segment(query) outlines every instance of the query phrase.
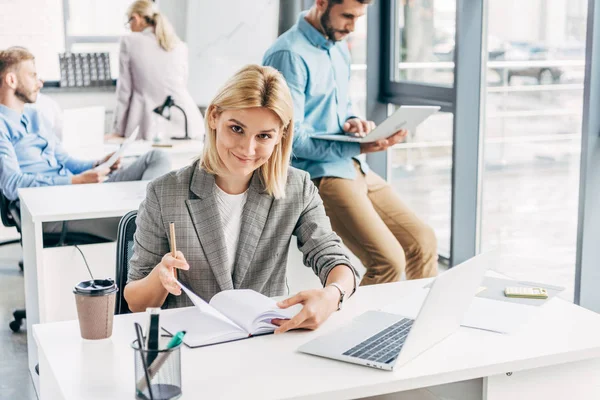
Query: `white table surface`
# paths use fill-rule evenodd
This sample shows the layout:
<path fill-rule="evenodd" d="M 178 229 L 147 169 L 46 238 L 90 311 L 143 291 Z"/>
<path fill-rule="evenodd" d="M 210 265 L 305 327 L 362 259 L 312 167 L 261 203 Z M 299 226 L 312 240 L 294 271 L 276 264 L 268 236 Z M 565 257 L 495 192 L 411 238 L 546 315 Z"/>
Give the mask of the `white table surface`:
<path fill-rule="evenodd" d="M 22 224 L 23 251 L 26 311 L 27 315 L 28 356 L 30 369 L 36 391 L 39 385 L 34 369 L 38 361 L 37 348 L 32 333 L 32 324 L 54 321 L 73 308 L 61 305 L 64 293 L 57 295 L 55 281 L 59 278 L 58 288 L 72 287 L 81 276 L 86 276 L 80 258 L 73 247 L 64 247 L 56 249 L 43 249 L 43 222 L 120 217 L 132 210 L 137 210 L 145 195 L 147 181 L 136 181 L 85 185 L 69 185 L 19 189 Z M 115 270 L 116 253 L 114 242 L 95 245 L 81 246 L 83 251 L 87 253 L 86 247 L 90 246 L 97 255 L 94 260 L 90 259 L 91 268 L 99 272 L 101 276 L 115 276 L 106 274 Z M 69 256 L 78 262 L 64 264 Z"/>
<path fill-rule="evenodd" d="M 21 208 L 26 207 L 31 215 L 33 222 L 42 222 L 113 217 L 123 215 L 130 211 L 138 208 L 140 203 L 145 197 L 145 192 L 148 181 L 136 181 L 82 185 L 69 185 L 18 189 L 21 202 Z"/>
<path fill-rule="evenodd" d="M 129 157 L 138 156 L 154 149 L 159 149 L 171 154 L 177 155 L 190 153 L 200 155 L 203 148 L 203 142 L 199 140 L 172 140 L 164 140 L 158 143 L 160 145 L 167 145 L 167 147 L 159 146 L 154 147 L 153 142 L 140 140 L 135 141 L 128 146 L 124 153 L 124 157 Z M 70 155 L 83 159 L 94 159 L 99 158 L 117 150 L 120 146 L 119 141 L 112 140 L 104 143 L 102 146 L 84 147 L 73 148 L 68 150 Z"/>
<path fill-rule="evenodd" d="M 600 357 L 600 316 L 555 297 L 539 309 L 539 315 L 516 335 L 505 335 L 461 327 L 457 332 L 407 364 L 391 373 L 296 352 L 298 346 L 347 322 L 368 309 L 380 309 L 402 296 L 423 286 L 429 280 L 422 280 L 363 287 L 349 300 L 345 309 L 335 314 L 315 332 L 299 331 L 278 335 L 270 335 L 198 349 L 184 348 L 182 352 L 182 387 L 184 399 L 202 398 L 214 399 L 322 398 L 327 399 L 363 397 L 485 377 L 499 377 L 496 381 L 506 379 L 506 373 L 577 362 L 587 362 Z M 39 346 L 42 372 L 50 375 L 42 379 L 42 400 L 47 392 L 64 399 L 130 399 L 134 397 L 134 359 L 130 344 L 134 338 L 133 321 L 145 322 L 145 314 L 115 316 L 113 337 L 100 341 L 81 340 L 77 320 L 33 326 L 34 336 Z M 539 379 L 548 379 L 545 371 Z"/>

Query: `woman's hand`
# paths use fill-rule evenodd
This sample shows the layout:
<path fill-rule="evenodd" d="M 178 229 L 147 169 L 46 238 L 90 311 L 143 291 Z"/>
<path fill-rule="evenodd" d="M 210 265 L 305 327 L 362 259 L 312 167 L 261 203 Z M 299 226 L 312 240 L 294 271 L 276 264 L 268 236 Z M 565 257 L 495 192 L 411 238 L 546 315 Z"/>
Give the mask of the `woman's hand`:
<path fill-rule="evenodd" d="M 319 327 L 331 314 L 337 310 L 340 297 L 340 292 L 333 286 L 328 286 L 322 289 L 318 289 L 303 291 L 287 299 L 277 303 L 277 306 L 284 309 L 292 306 L 296 304 L 303 304 L 303 308 L 296 316 L 289 320 L 281 319 L 273 319 L 272 323 L 279 326 L 275 331 L 276 334 L 283 333 L 289 330 L 302 328 L 313 330 Z"/>
<path fill-rule="evenodd" d="M 164 255 L 160 263 L 155 267 L 162 285 L 170 293 L 177 296 L 181 294 L 181 288 L 176 281 L 176 269 L 189 270 L 189 266 L 182 252 L 177 250 L 176 258 L 173 257 L 170 252 Z"/>

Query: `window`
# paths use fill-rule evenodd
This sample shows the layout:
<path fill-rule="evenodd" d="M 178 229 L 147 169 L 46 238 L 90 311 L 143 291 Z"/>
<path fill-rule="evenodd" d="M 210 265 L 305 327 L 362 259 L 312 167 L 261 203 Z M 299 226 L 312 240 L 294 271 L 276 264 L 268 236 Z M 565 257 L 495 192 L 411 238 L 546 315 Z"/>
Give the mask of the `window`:
<path fill-rule="evenodd" d="M 93 0 L 65 0 L 65 40 L 67 52 L 109 52 L 111 62 L 111 74 L 114 80 L 118 77 L 119 38 L 129 32 L 125 26 L 127 9 L 132 1 L 128 0 L 107 0 L 103 1 Z"/>
<path fill-rule="evenodd" d="M 0 7 L 0 49 L 5 49 L 12 46 L 21 46 L 26 48 L 34 54 L 38 75 L 45 80 L 60 80 L 58 53 L 64 52 L 64 40 L 62 6 L 62 0 L 19 0 L 17 1 L 2 1 Z"/>
<path fill-rule="evenodd" d="M 452 174 L 452 147 L 453 117 L 452 113 L 439 112 L 422 123 L 414 132 L 410 132 L 406 142 L 397 145 L 390 151 L 391 161 L 391 177 L 389 181 L 395 190 L 412 211 L 433 228 L 436 234 L 438 242 L 438 253 L 445 258 L 449 257 L 450 245 L 451 200 Z"/>
<path fill-rule="evenodd" d="M 454 59 L 456 7 L 456 0 L 424 0 L 420 1 L 402 0 L 395 0 L 395 26 L 393 30 L 395 44 L 394 49 L 394 66 L 391 78 L 394 82 L 409 81 L 452 86 L 454 78 Z"/>
<path fill-rule="evenodd" d="M 367 67 L 366 63 L 367 51 L 366 45 L 367 33 L 367 16 L 365 15 L 357 20 L 355 27 L 355 31 L 349 36 L 347 41 L 350 51 L 352 60 L 351 63 L 351 71 L 349 95 L 353 104 L 353 108 L 355 113 L 362 118 L 366 118 L 366 77 Z"/>
<path fill-rule="evenodd" d="M 68 0 L 68 9 L 65 13 L 66 17 L 66 24 L 67 36 L 82 37 L 92 37 L 105 36 L 118 38 L 129 31 L 125 28 L 126 18 L 126 12 L 133 0 Z"/>
<path fill-rule="evenodd" d="M 452 109 L 454 78 L 454 51 L 456 8 L 456 0 L 417 1 L 401 0 L 392 0 L 387 2 L 392 10 L 391 27 L 392 36 L 390 46 L 392 67 L 389 71 L 388 96 L 383 97 L 397 105 L 429 104 L 443 106 L 443 111 L 432 116 L 407 137 L 405 142 L 397 145 L 389 153 L 388 162 L 390 174 L 388 180 L 406 203 L 419 217 L 433 228 L 438 239 L 438 254 L 447 259 L 450 255 L 451 192 L 453 133 L 453 118 Z M 396 106 L 392 106 L 390 111 L 394 111 Z"/>
<path fill-rule="evenodd" d="M 548 0 L 537 2 L 524 2 L 517 0 L 489 0 L 488 39 L 488 80 L 485 113 L 483 187 L 481 237 L 483 251 L 494 248 L 509 254 L 519 253 L 533 258 L 545 260 L 545 265 L 529 267 L 506 265 L 501 272 L 518 279 L 541 280 L 566 287 L 563 297 L 573 300 L 578 203 L 580 150 L 585 49 L 585 24 L 586 0 L 575 0 L 561 3 L 564 8 L 562 13 L 557 4 Z"/>

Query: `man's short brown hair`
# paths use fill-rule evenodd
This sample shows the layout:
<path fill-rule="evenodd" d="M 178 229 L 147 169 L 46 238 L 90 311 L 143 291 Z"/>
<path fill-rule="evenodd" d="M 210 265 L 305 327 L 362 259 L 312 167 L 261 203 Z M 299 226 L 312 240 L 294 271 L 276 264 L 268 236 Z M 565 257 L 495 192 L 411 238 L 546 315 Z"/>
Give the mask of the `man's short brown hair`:
<path fill-rule="evenodd" d="M 18 47 L 14 46 L 16 47 L 11 47 L 5 50 L 0 51 L 0 87 L 5 76 L 9 72 L 13 72 L 18 66 L 21 62 L 30 60 L 34 60 L 34 56 L 26 49 L 22 47 Z"/>

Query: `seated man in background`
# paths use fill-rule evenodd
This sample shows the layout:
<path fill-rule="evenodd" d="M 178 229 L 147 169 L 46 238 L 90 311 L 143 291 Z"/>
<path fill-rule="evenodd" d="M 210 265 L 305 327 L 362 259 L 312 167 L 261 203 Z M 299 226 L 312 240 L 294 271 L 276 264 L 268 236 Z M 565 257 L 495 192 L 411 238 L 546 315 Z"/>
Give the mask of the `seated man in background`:
<path fill-rule="evenodd" d="M 29 107 L 25 108 L 25 104 L 34 103 L 43 84 L 37 76 L 33 55 L 24 48 L 12 47 L 0 52 L 0 189 L 5 197 L 12 201 L 18 198 L 17 189 L 28 187 L 143 180 L 150 180 L 170 171 L 170 161 L 165 153 L 153 150 L 140 157 L 127 168 L 120 168 L 120 159 L 109 168 L 101 169 L 95 168 L 109 159 L 111 154 L 101 160 L 91 161 L 77 160 L 65 152 L 49 124 L 36 109 Z M 110 239 L 116 239 L 118 219 L 104 220 L 73 221 L 69 223 L 69 231 L 83 232 Z M 61 232 L 62 222 L 44 224 L 44 232 Z"/>

